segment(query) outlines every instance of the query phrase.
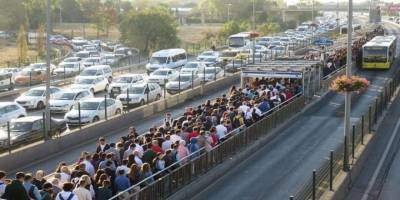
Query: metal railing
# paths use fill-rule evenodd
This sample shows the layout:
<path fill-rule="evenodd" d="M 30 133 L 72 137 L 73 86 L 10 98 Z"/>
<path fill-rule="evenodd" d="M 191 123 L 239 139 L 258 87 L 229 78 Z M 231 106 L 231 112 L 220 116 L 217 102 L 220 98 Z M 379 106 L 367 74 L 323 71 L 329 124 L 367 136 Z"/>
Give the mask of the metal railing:
<path fill-rule="evenodd" d="M 338 146 L 327 155 L 328 159 L 324 160 L 319 168 L 312 171 L 311 176 L 300 188 L 295 194 L 294 196 L 289 197 L 289 199 L 304 200 L 312 199 L 313 200 L 319 199 L 327 190 L 333 191 L 333 181 L 340 171 L 344 169 L 343 162 L 347 155 L 350 161 L 355 159 L 355 151 L 360 145 L 364 145 L 364 138 L 366 134 L 372 134 L 372 127 L 377 121 L 387 106 L 391 98 L 394 97 L 396 88 L 399 86 L 400 80 L 400 74 L 398 71 L 393 79 L 387 82 L 387 83 L 374 101 L 369 105 L 368 109 L 351 128 L 351 134 L 348 138 L 347 146 L 345 146 L 346 142 L 342 141 Z"/>
<path fill-rule="evenodd" d="M 205 151 L 201 150 L 199 155 L 187 161 L 183 164 L 178 161 L 179 167 L 175 169 L 171 170 L 162 177 L 147 185 L 140 187 L 141 185 L 146 179 L 113 197 L 111 200 L 134 199 L 151 199 L 153 200 L 164 199 L 171 195 L 191 182 L 200 176 L 208 172 L 212 168 L 231 156 L 239 152 L 248 145 L 263 136 L 270 134 L 272 129 L 283 123 L 302 109 L 305 103 L 305 97 L 301 94 L 297 94 L 296 96 L 282 103 L 265 113 L 265 116 L 259 121 L 246 128 L 237 130 L 230 133 L 230 136 L 209 151 Z"/>

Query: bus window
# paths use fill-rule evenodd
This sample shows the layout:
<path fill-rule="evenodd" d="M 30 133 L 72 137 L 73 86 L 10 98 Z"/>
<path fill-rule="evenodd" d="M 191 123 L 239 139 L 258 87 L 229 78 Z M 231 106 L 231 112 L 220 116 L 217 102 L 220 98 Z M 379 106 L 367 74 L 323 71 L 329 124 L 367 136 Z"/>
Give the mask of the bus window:
<path fill-rule="evenodd" d="M 387 62 L 387 54 L 388 56 L 387 48 L 385 47 L 365 47 L 363 52 L 364 62 Z"/>

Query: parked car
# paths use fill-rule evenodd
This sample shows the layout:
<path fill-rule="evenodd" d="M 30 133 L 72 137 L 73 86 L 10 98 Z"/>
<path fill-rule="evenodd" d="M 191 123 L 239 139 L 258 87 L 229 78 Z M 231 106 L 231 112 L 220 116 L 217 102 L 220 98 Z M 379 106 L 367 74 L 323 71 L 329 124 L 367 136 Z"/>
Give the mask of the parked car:
<path fill-rule="evenodd" d="M 148 82 L 151 83 L 158 83 L 159 85 L 163 85 L 170 80 L 175 78 L 178 77 L 179 73 L 178 71 L 172 69 L 166 68 L 161 68 L 151 73 L 148 79 Z"/>
<path fill-rule="evenodd" d="M 77 79 L 81 77 L 90 76 L 97 76 L 106 78 L 109 82 L 110 84 L 112 80 L 112 70 L 110 66 L 108 65 L 96 65 L 84 69 L 76 78 Z"/>
<path fill-rule="evenodd" d="M 201 82 L 201 80 L 197 74 L 194 75 L 190 74 L 181 74 L 180 76 L 173 79 L 169 81 L 166 85 L 166 89 L 168 93 L 173 94 L 177 93 L 180 91 L 182 91 L 191 88 L 192 86 L 194 87 L 200 84 Z"/>
<path fill-rule="evenodd" d="M 182 68 L 181 67 L 180 74 L 196 74 L 200 71 L 203 71 L 206 66 L 203 62 L 190 62 L 186 63 Z"/>
<path fill-rule="evenodd" d="M 204 59 L 211 58 L 215 58 L 215 59 L 219 57 L 219 53 L 216 51 L 206 51 L 202 52 L 197 58 L 197 61 L 203 61 Z"/>
<path fill-rule="evenodd" d="M 10 142 L 12 146 L 19 145 L 31 142 L 43 138 L 44 123 L 42 116 L 30 116 L 28 117 L 24 117 L 11 120 L 10 125 L 10 137 L 11 141 Z M 59 135 L 67 129 L 66 124 L 64 120 L 57 120 L 52 118 L 50 123 L 50 127 L 49 136 Z M 7 148 L 8 144 L 8 139 L 7 130 L 7 128 L 0 129 L 0 148 Z"/>
<path fill-rule="evenodd" d="M 110 98 L 104 99 L 106 98 L 89 98 L 84 100 L 80 101 L 79 106 L 76 104 L 74 105 L 72 110 L 67 113 L 64 118 L 69 126 L 76 126 L 80 124 L 78 123 L 84 124 L 88 124 L 94 122 L 96 122 L 100 120 L 105 119 L 105 113 L 107 112 L 108 117 L 121 114 L 123 108 L 122 104 L 119 100 L 115 100 Z M 80 107 L 80 118 L 79 120 L 79 107 Z"/>
<path fill-rule="evenodd" d="M 42 83 L 46 78 L 46 73 L 45 73 L 42 71 L 36 71 L 29 68 L 23 70 L 18 74 L 15 77 L 15 84 L 18 85 L 28 85 L 38 83 Z"/>
<path fill-rule="evenodd" d="M 14 89 L 15 81 L 14 83 L 14 78 L 12 73 L 4 72 L 0 72 L 0 90 L 7 90 L 9 91 Z"/>
<path fill-rule="evenodd" d="M 72 76 L 77 74 L 84 68 L 82 67 L 81 69 L 81 66 L 79 62 L 61 62 L 58 67 L 54 70 L 54 74 L 59 77 L 68 76 Z"/>
<path fill-rule="evenodd" d="M 3 125 L 11 120 L 11 119 L 23 117 L 27 116 L 27 114 L 25 108 L 14 102 L 0 102 L 0 126 Z"/>
<path fill-rule="evenodd" d="M 101 58 L 99 57 L 89 57 L 84 59 L 83 58 L 82 65 L 82 66 L 86 67 L 85 68 L 97 65 L 100 65 L 101 63 Z"/>
<path fill-rule="evenodd" d="M 159 100 L 162 96 L 162 90 L 160 86 L 158 84 L 154 83 L 137 83 L 128 88 L 128 92 L 126 93 L 122 93 L 117 96 L 116 99 L 120 100 L 123 105 L 127 105 L 134 106 L 143 105 L 146 103 Z M 147 99 L 147 95 L 148 93 L 148 97 Z"/>
<path fill-rule="evenodd" d="M 67 90 L 65 91 L 64 91 L 57 97 L 50 99 L 49 103 L 50 105 L 50 111 L 53 113 L 64 113 L 69 112 L 76 103 L 80 101 L 88 98 L 92 98 L 94 97 L 92 93 L 88 90 Z"/>
<path fill-rule="evenodd" d="M 32 88 L 26 92 L 22 93 L 19 97 L 15 99 L 15 102 L 27 109 L 43 109 L 46 105 L 46 100 L 45 102 L 46 96 L 46 87 L 42 86 L 40 87 Z M 53 98 L 57 97 L 61 94 L 62 90 L 60 88 L 54 87 L 50 87 L 50 97 Z"/>
<path fill-rule="evenodd" d="M 201 81 L 210 81 L 223 77 L 223 70 L 219 67 L 206 67 L 202 72 L 198 74 Z"/>
<path fill-rule="evenodd" d="M 106 54 L 102 56 L 101 57 L 101 64 L 106 65 L 114 65 L 117 61 L 118 60 L 116 55 L 114 54 Z"/>
<path fill-rule="evenodd" d="M 145 78 L 143 74 L 125 74 L 118 77 L 116 77 L 114 81 L 110 84 L 108 92 L 109 93 L 111 97 L 115 97 L 115 96 L 126 92 L 127 88 L 128 88 L 134 84 L 138 83 L 139 82 L 144 82 L 145 80 Z"/>
<path fill-rule="evenodd" d="M 80 77 L 76 79 L 75 80 L 74 84 L 71 85 L 70 89 L 76 90 L 80 89 L 81 90 L 88 90 L 94 94 L 101 91 L 108 91 L 109 84 L 108 80 L 101 76 L 87 76 L 85 77 Z"/>

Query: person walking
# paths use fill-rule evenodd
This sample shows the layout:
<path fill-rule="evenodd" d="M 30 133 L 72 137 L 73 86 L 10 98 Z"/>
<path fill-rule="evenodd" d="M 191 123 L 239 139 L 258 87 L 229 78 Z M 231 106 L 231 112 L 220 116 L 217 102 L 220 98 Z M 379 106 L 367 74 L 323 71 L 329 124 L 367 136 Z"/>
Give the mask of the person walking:
<path fill-rule="evenodd" d="M 25 174 L 21 172 L 18 172 L 16 175 L 16 179 L 12 181 L 9 185 L 6 186 L 4 194 L 0 197 L 7 200 L 30 200 L 30 199 L 23 185 Z"/>

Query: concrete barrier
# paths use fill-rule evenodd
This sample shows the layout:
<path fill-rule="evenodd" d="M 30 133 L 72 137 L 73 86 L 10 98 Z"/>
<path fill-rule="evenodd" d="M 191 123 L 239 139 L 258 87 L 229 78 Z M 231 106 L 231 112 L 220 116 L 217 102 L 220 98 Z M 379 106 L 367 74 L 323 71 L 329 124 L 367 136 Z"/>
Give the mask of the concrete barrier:
<path fill-rule="evenodd" d="M 236 73 L 231 76 L 201 85 L 191 90 L 184 91 L 179 94 L 173 95 L 167 98 L 133 109 L 128 113 L 112 117 L 105 121 L 101 121 L 87 126 L 80 130 L 76 130 L 64 136 L 43 142 L 39 142 L 17 150 L 11 154 L 0 157 L 0 164 L 1 170 L 10 171 L 16 170 L 22 166 L 29 166 L 29 165 L 52 156 L 59 155 L 77 146 L 79 146 L 86 142 L 95 140 L 101 136 L 106 136 L 114 131 L 130 125 L 134 121 L 142 120 L 153 115 L 164 111 L 165 109 L 173 107 L 200 96 L 205 96 L 212 91 L 217 91 L 234 84 L 240 77 L 240 73 Z"/>

